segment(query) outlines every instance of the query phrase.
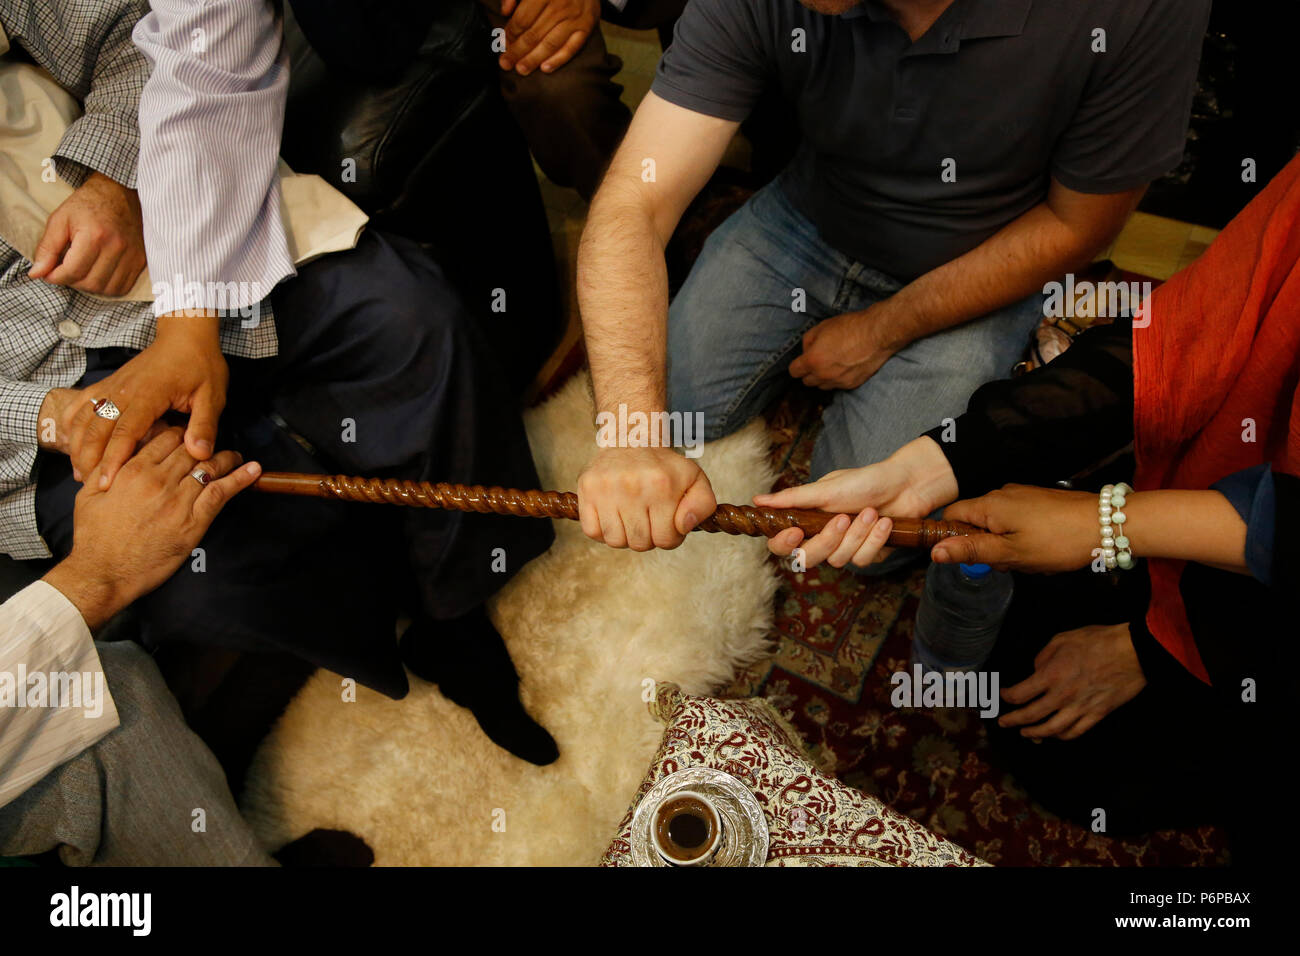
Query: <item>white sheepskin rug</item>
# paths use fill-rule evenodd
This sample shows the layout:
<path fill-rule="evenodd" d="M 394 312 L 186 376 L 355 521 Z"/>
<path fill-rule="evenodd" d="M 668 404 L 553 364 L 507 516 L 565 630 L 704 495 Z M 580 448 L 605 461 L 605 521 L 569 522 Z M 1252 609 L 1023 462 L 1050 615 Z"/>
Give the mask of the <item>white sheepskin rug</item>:
<path fill-rule="evenodd" d="M 647 770 L 665 728 L 648 714 L 643 690 L 655 680 L 674 680 L 689 694 L 717 691 L 742 666 L 768 653 L 776 578 L 762 540 L 698 533 L 673 552 L 618 552 L 585 539 L 577 522 L 559 521 L 554 547 L 522 570 L 496 600 L 491 612 L 521 676 L 524 705 L 555 737 L 562 755 L 553 765 L 537 768 L 497 748 L 482 733 L 471 713 L 445 700 L 434 686 L 411 676 L 412 692 L 400 702 L 358 687 L 355 701 L 345 702 L 339 675 L 321 671 L 305 686 L 264 743 L 249 773 L 242 807 L 265 844 L 273 849 L 316 828 L 338 828 L 358 834 L 374 850 L 377 865 L 591 865 L 599 859 Z M 582 374 L 526 417 L 529 436 L 544 487 L 570 490 L 595 447 L 588 379 Z M 720 502 L 745 503 L 772 484 L 766 433 L 758 420 L 727 439 L 708 445 L 701 460 Z"/>

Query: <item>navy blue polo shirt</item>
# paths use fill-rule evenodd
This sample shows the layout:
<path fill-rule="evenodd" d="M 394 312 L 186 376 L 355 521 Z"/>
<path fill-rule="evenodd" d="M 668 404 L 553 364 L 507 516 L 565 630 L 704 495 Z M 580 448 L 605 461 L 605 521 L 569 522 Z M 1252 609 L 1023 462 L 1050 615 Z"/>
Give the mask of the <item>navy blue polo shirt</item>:
<path fill-rule="evenodd" d="M 1115 193 L 1143 186 L 1181 162 L 1210 0 L 956 0 L 914 44 L 877 0 L 870 0 L 840 16 L 820 14 L 793 0 L 689 0 L 651 88 L 661 98 L 688 109 L 732 121 L 744 120 L 765 88 L 778 86 L 797 109 L 801 147 L 781 181 L 792 201 L 816 226 L 824 240 L 850 257 L 906 282 L 972 249 L 1046 197 L 1051 176 L 1068 188 L 1085 193 Z"/>

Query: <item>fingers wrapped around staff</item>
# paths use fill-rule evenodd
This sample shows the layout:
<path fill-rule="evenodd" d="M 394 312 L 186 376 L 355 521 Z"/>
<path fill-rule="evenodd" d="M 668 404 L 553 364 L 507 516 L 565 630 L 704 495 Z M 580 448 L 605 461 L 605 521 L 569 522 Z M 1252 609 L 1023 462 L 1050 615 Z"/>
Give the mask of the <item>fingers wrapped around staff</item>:
<path fill-rule="evenodd" d="M 802 548 L 805 566 L 810 567 L 825 562 L 834 567 L 842 567 L 850 563 L 859 566 L 865 566 L 877 561 L 893 527 L 890 517 L 881 517 L 874 508 L 867 508 L 853 517 L 843 513 L 832 519 L 821 532 L 804 541 L 804 532 L 797 528 L 788 529 L 769 539 L 769 550 L 778 555 L 789 555 L 796 548 Z"/>

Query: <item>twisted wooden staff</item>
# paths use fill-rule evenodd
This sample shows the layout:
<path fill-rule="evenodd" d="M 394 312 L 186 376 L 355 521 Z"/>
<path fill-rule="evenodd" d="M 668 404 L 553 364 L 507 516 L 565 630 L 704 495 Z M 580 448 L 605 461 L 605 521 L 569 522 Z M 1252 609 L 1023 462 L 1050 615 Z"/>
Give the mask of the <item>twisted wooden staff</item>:
<path fill-rule="evenodd" d="M 254 486 L 261 492 L 485 513 L 574 520 L 579 518 L 577 495 L 570 492 L 510 489 L 463 484 L 292 473 L 265 472 Z M 692 530 L 752 536 L 772 536 L 790 527 L 800 527 L 808 537 L 821 531 L 835 514 L 802 509 L 780 509 L 720 504 L 714 513 L 704 519 Z M 965 523 L 896 517 L 886 544 L 893 547 L 929 548 L 943 538 L 972 534 L 979 530 Z"/>

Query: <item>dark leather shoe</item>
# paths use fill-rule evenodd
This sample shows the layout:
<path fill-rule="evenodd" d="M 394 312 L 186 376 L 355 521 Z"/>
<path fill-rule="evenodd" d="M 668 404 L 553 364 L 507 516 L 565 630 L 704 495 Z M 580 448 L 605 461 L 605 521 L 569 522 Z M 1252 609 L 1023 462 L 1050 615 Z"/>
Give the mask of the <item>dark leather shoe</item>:
<path fill-rule="evenodd" d="M 348 831 L 318 828 L 278 849 L 272 856 L 284 867 L 370 867 L 374 861 L 374 853 L 364 840 Z"/>

